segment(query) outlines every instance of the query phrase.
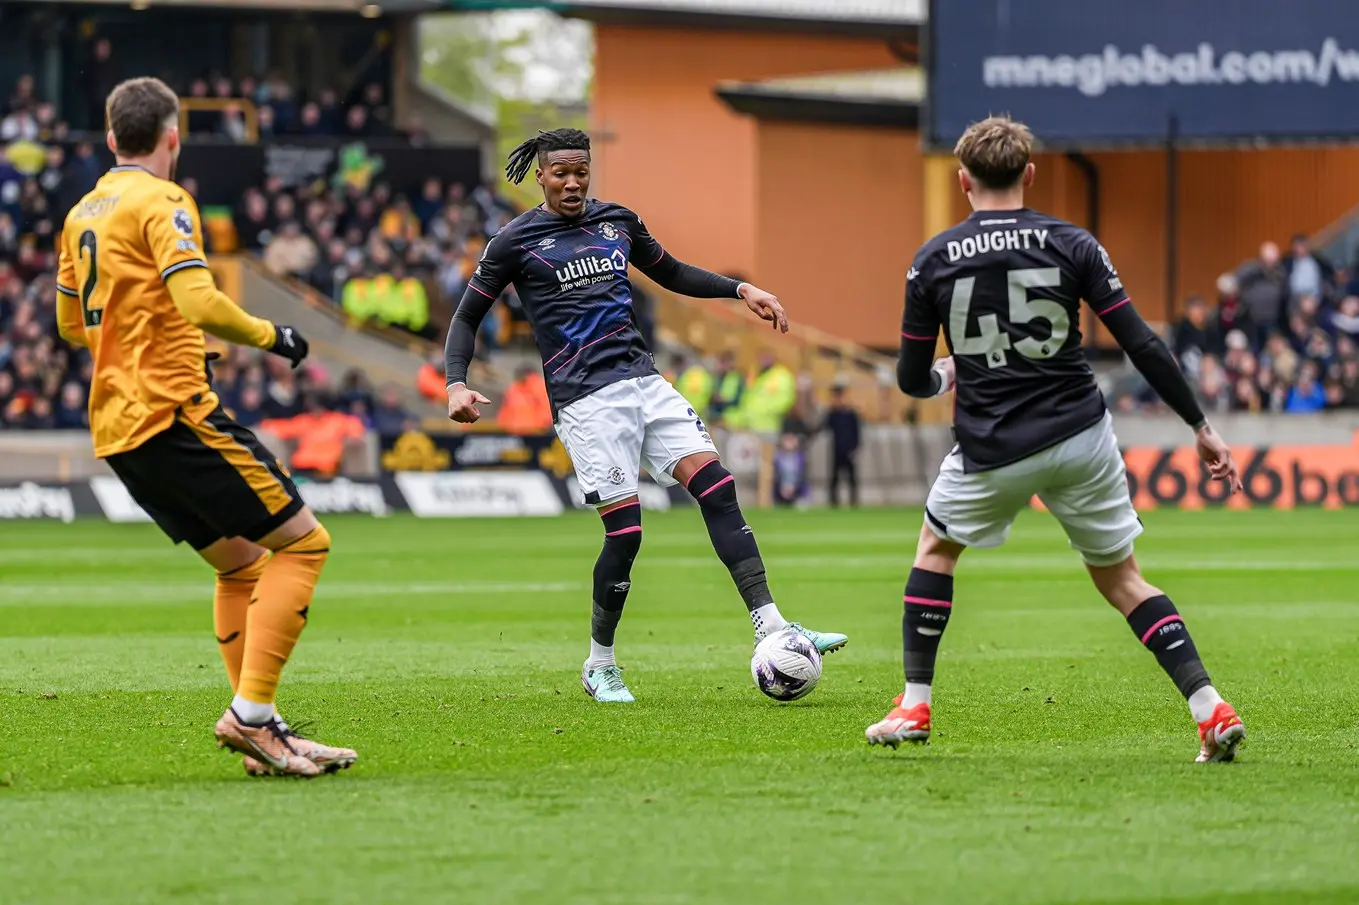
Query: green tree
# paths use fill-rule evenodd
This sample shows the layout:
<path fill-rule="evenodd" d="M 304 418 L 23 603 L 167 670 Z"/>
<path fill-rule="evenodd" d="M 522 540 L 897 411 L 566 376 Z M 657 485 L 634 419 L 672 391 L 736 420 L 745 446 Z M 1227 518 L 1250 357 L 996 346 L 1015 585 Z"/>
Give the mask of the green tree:
<path fill-rule="evenodd" d="M 593 35 L 587 23 L 563 19 L 545 11 L 527 12 L 522 10 L 485 14 L 451 14 L 424 17 L 421 27 L 421 77 L 463 103 L 494 112 L 497 129 L 497 151 L 503 159 L 515 145 L 538 130 L 565 126 L 586 129 L 588 101 L 592 81 Z M 527 205 L 540 199 L 535 185 L 512 186 L 502 180 L 501 189 L 510 197 Z"/>

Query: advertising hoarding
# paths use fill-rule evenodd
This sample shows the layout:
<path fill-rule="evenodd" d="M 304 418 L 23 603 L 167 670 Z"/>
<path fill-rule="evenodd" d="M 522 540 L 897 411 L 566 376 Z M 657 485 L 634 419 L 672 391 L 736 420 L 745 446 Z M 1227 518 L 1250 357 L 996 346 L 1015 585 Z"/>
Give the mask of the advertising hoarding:
<path fill-rule="evenodd" d="M 1029 124 L 1038 138 L 1050 147 L 1116 146 L 1165 142 L 1174 116 L 1180 140 L 1195 144 L 1232 144 L 1257 140 L 1354 139 L 1359 132 L 1359 5 L 1337 0 L 1150 0 L 1128 3 L 1117 0 L 933 0 L 927 32 L 929 91 L 924 130 L 927 145 L 950 148 L 968 124 L 994 113 L 1007 113 Z"/>

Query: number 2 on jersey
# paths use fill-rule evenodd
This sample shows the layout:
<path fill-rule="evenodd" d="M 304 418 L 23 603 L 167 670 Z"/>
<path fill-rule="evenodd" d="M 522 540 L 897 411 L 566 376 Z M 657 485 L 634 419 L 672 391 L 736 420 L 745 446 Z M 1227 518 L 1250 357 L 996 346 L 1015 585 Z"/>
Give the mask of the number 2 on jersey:
<path fill-rule="evenodd" d="M 1028 299 L 1028 289 L 1060 286 L 1061 277 L 1059 267 L 1011 270 L 1007 273 L 1009 320 L 1015 324 L 1027 323 L 1035 319 L 1047 320 L 1051 326 L 1050 339 L 1021 338 L 1012 343 L 1011 337 L 1000 329 L 997 314 L 984 314 L 977 317 L 978 335 L 967 335 L 975 277 L 963 277 L 955 281 L 950 307 L 949 334 L 955 355 L 982 355 L 991 369 L 1003 367 L 1008 363 L 1007 351 L 1013 349 L 1028 359 L 1046 359 L 1056 355 L 1066 341 L 1070 326 L 1068 311 L 1059 302 L 1048 299 Z"/>
<path fill-rule="evenodd" d="M 97 237 L 93 230 L 86 230 L 81 235 L 79 241 L 79 254 L 83 260 L 88 253 L 88 271 L 80 292 L 80 298 L 85 328 L 96 327 L 102 324 L 103 306 L 94 309 L 90 309 L 90 300 L 95 291 L 98 281 L 97 248 Z"/>

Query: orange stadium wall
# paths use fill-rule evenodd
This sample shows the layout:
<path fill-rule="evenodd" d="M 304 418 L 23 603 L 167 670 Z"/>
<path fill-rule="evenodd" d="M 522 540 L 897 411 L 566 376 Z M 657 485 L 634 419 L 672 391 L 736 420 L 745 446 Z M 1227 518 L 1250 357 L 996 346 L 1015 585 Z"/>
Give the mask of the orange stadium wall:
<path fill-rule="evenodd" d="M 1344 215 L 1359 202 L 1359 147 L 1285 148 L 1258 150 L 1183 151 L 1179 154 L 1177 271 L 1178 300 L 1166 299 L 1166 164 L 1164 152 L 1100 153 L 1091 156 L 1101 170 L 1102 189 L 1101 240 L 1111 254 L 1131 295 L 1149 320 L 1164 321 L 1176 317 L 1187 294 L 1200 293 L 1213 297 L 1217 276 L 1255 255 L 1261 242 L 1270 238 L 1284 246 L 1294 233 L 1315 233 Z"/>
<path fill-rule="evenodd" d="M 763 286 L 778 294 L 794 321 L 870 347 L 895 346 L 899 331 L 905 274 L 914 251 L 922 242 L 920 146 L 915 133 L 881 129 L 770 122 L 759 123 L 757 144 L 756 249 L 754 273 Z"/>
<path fill-rule="evenodd" d="M 596 170 L 593 194 L 637 208 L 655 235 L 677 256 L 712 269 L 749 275 L 780 294 L 800 321 L 865 344 L 881 347 L 894 344 L 905 269 L 922 236 L 923 167 L 916 133 L 845 126 L 763 122 L 734 113 L 713 94 L 717 83 L 896 65 L 884 42 L 850 37 L 598 24 L 596 28 L 596 78 L 592 111 Z M 1217 275 L 1253 255 L 1265 238 L 1284 244 L 1294 232 L 1317 232 L 1359 204 L 1359 147 L 1182 152 L 1179 160 L 1177 301 L 1166 299 L 1165 154 L 1159 150 L 1091 153 L 1101 173 L 1101 238 L 1134 298 L 1149 321 L 1171 320 L 1189 293 L 1212 293 Z M 1084 174 L 1061 154 L 1042 154 L 1029 204 L 1086 226 L 1087 198 Z M 955 220 L 967 215 L 967 201 L 951 187 Z"/>
<path fill-rule="evenodd" d="M 927 237 L 922 234 L 923 173 L 917 134 L 886 130 L 765 122 L 757 129 L 756 277 L 783 298 L 799 321 L 869 346 L 893 346 L 900 319 L 904 273 L 915 250 Z M 1178 203 L 1178 303 L 1171 307 L 1166 298 L 1165 155 L 1159 151 L 1093 153 L 1101 181 L 1101 238 L 1144 316 L 1158 323 L 1175 319 L 1185 296 L 1195 292 L 1212 296 L 1218 275 L 1254 255 L 1266 238 L 1284 245 L 1294 232 L 1317 232 L 1359 205 L 1359 147 L 1244 151 L 1186 151 L 1180 153 Z M 1061 154 L 1036 156 L 1037 178 L 1027 200 L 1030 205 L 1087 227 L 1087 188 L 1084 173 Z M 962 220 L 970 209 L 960 191 L 951 184 L 953 219 Z M 1101 344 L 1111 341 L 1091 316 L 1084 325 Z M 815 185 L 811 192 L 799 192 L 798 185 Z"/>
<path fill-rule="evenodd" d="M 752 80 L 829 71 L 889 66 L 897 62 L 882 41 L 839 36 L 661 28 L 601 24 L 596 27 L 595 85 L 591 111 L 595 165 L 593 195 L 636 207 L 655 236 L 679 258 L 719 271 L 751 274 L 756 264 L 756 122 L 731 111 L 713 92 L 719 81 Z M 804 171 L 799 178 L 805 192 L 817 192 L 818 171 Z"/>

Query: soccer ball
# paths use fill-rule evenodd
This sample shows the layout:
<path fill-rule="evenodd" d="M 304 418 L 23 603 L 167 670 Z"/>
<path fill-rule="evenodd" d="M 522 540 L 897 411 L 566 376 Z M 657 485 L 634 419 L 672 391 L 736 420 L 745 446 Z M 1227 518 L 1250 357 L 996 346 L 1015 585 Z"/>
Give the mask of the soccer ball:
<path fill-rule="evenodd" d="M 784 702 L 796 700 L 809 694 L 818 684 L 822 671 L 822 661 L 820 653 L 809 639 L 791 628 L 769 634 L 757 644 L 751 662 L 751 671 L 756 685 L 768 697 Z"/>

